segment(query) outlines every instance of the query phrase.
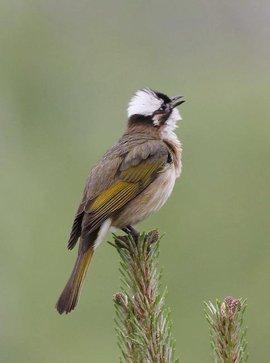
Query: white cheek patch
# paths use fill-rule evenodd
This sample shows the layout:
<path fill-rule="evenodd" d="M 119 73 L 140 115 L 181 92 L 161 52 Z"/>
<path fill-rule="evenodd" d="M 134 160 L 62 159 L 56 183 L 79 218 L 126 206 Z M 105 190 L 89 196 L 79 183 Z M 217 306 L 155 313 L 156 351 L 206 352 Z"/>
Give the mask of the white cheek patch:
<path fill-rule="evenodd" d="M 182 118 L 178 110 L 179 109 L 174 108 L 171 114 L 167 120 L 166 123 L 167 127 L 171 129 L 172 130 L 174 130 L 176 127 L 177 122 L 181 120 L 182 120 Z"/>
<path fill-rule="evenodd" d="M 160 115 L 154 115 L 152 118 L 154 126 L 159 126 L 160 124 Z"/>
<path fill-rule="evenodd" d="M 166 128 L 171 130 L 172 132 L 177 126 L 177 122 L 181 120 L 182 120 L 182 118 L 178 110 L 179 109 L 173 109 L 168 119 L 166 120 L 165 125 Z M 157 114 L 152 117 L 154 126 L 159 126 L 161 121 L 160 119 L 160 115 Z"/>
<path fill-rule="evenodd" d="M 129 103 L 127 111 L 128 113 L 128 117 L 131 117 L 133 115 L 138 114 L 146 116 L 149 116 L 153 114 L 153 112 L 159 109 L 163 102 L 163 101 L 157 98 L 154 92 L 147 88 L 147 89 L 138 90 L 135 94 L 131 99 Z"/>

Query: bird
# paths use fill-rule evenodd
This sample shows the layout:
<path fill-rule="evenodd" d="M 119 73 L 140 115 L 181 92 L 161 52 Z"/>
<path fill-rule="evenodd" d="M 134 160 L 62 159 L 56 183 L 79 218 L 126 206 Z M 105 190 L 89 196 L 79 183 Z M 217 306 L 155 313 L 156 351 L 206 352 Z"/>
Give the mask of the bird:
<path fill-rule="evenodd" d="M 134 226 L 162 207 L 172 192 L 176 179 L 181 175 L 182 161 L 182 145 L 175 132 L 178 122 L 182 119 L 177 107 L 186 101 L 182 96 L 169 97 L 164 93 L 148 88 L 143 88 L 135 92 L 128 103 L 127 112 L 127 126 L 122 136 L 116 144 L 107 151 L 101 159 L 91 170 L 88 176 L 82 198 L 75 216 L 67 246 L 69 250 L 73 249 L 78 241 L 78 250 L 76 262 L 69 279 L 56 304 L 57 311 L 61 314 L 70 312 L 75 309 L 90 262 L 96 249 L 100 245 L 108 231 L 114 227 L 122 230 L 133 235 L 139 235 Z"/>

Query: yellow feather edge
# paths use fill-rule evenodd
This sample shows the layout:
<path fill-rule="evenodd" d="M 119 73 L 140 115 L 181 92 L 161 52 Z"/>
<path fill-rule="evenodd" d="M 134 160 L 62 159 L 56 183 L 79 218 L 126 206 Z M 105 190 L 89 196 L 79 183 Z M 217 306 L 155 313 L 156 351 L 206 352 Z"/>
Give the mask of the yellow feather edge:
<path fill-rule="evenodd" d="M 101 193 L 95 200 L 91 206 L 90 210 L 93 211 L 97 210 L 105 204 L 119 193 L 119 191 L 124 190 L 129 186 L 132 184 L 129 182 L 121 181 L 117 181 L 116 183 L 112 185 L 112 186 Z"/>
<path fill-rule="evenodd" d="M 116 181 L 112 186 L 102 192 L 93 202 L 90 207 L 89 212 L 94 212 L 95 216 L 94 218 L 96 221 L 101 217 L 107 214 L 109 214 L 121 208 L 137 195 L 140 190 L 144 188 L 151 183 L 153 173 L 157 172 L 163 164 L 165 162 L 162 160 L 157 160 L 150 163 L 148 162 L 143 162 L 136 166 L 133 166 L 122 172 L 120 176 L 120 180 Z"/>

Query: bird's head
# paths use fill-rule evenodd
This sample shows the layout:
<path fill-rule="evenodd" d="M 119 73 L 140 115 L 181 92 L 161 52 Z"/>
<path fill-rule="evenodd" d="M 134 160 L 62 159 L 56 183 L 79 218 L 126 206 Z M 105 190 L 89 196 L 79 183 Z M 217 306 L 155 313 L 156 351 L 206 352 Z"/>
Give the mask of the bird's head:
<path fill-rule="evenodd" d="M 172 131 L 175 129 L 177 122 L 182 119 L 179 112 L 176 107 L 185 102 L 182 96 L 169 97 L 161 92 L 154 91 L 148 88 L 146 88 L 137 91 L 131 99 L 129 103 L 127 111 L 130 125 L 142 125 L 142 124 L 158 128 L 163 127 L 167 128 Z"/>

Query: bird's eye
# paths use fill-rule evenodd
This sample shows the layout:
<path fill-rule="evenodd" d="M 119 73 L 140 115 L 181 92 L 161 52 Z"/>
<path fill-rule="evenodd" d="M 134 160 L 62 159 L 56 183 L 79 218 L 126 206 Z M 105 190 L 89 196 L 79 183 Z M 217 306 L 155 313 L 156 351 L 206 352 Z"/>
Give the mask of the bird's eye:
<path fill-rule="evenodd" d="M 164 111 L 166 109 L 166 105 L 163 103 L 160 108 L 160 110 Z"/>

